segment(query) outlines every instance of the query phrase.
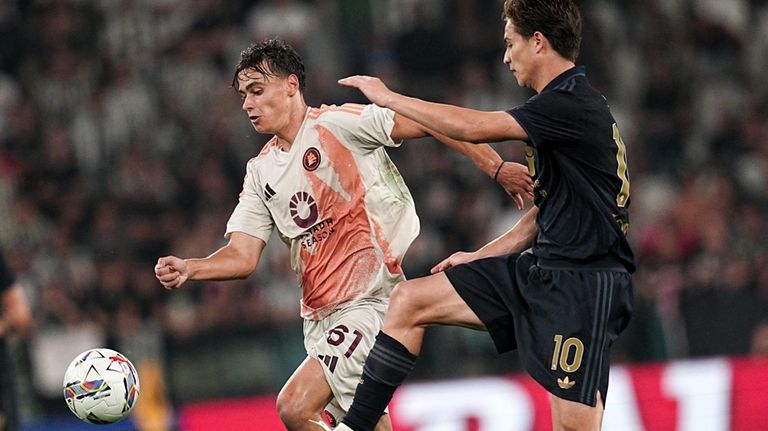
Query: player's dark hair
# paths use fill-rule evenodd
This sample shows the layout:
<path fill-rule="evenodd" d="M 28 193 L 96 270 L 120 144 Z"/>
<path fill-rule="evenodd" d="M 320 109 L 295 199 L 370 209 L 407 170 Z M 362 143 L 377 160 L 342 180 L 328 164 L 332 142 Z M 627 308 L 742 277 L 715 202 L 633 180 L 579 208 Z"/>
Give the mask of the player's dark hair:
<path fill-rule="evenodd" d="M 305 70 L 303 62 L 300 56 L 292 46 L 280 39 L 269 39 L 251 45 L 242 51 L 240 56 L 240 60 L 236 67 L 232 83 L 233 88 L 237 88 L 238 78 L 241 72 L 247 69 L 253 69 L 267 77 L 287 77 L 293 74 L 298 78 L 300 91 L 303 93 L 305 88 Z"/>
<path fill-rule="evenodd" d="M 565 58 L 575 61 L 579 54 L 581 38 L 582 20 L 580 12 L 573 0 L 505 0 L 503 8 L 502 19 L 511 21 L 517 32 L 527 39 L 537 31 L 541 32 L 549 41 L 555 51 Z"/>

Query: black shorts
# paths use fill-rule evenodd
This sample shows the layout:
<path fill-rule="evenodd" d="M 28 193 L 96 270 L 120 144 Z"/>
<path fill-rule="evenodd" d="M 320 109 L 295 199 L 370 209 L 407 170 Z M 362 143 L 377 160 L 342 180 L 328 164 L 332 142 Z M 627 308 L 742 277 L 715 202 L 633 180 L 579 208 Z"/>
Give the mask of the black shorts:
<path fill-rule="evenodd" d="M 578 265 L 560 262 L 540 262 L 530 253 L 477 260 L 445 270 L 446 275 L 458 293 L 485 325 L 499 353 L 519 349 L 521 361 L 527 372 L 548 391 L 558 397 L 592 406 L 596 406 L 596 392 L 599 391 L 604 403 L 607 396 L 610 348 L 631 317 L 633 297 L 630 275 L 620 264 L 596 264 Z"/>

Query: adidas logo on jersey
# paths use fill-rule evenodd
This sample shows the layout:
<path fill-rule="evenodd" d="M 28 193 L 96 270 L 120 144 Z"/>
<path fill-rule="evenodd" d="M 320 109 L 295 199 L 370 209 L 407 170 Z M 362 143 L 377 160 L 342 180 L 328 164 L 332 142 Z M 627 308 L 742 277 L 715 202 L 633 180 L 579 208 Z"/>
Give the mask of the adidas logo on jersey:
<path fill-rule="evenodd" d="M 264 194 L 267 201 L 271 200 L 276 194 L 276 193 L 271 187 L 268 183 L 265 186 L 264 190 Z"/>

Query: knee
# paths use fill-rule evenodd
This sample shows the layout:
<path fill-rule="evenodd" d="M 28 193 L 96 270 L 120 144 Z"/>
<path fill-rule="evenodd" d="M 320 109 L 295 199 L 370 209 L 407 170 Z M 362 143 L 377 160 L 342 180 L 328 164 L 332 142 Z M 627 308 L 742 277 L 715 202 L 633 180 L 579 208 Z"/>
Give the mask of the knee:
<path fill-rule="evenodd" d="M 397 284 L 393 290 L 390 299 L 389 307 L 387 313 L 387 317 L 390 317 L 402 323 L 410 323 L 415 325 L 420 323 L 419 313 L 422 308 L 420 299 L 418 293 L 419 292 L 416 280 L 409 280 Z"/>
<path fill-rule="evenodd" d="M 282 421 L 286 424 L 286 419 L 290 419 L 294 415 L 295 407 L 295 402 L 292 397 L 284 387 L 279 393 L 276 400 L 276 409 Z"/>
<path fill-rule="evenodd" d="M 297 429 L 306 421 L 311 418 L 311 412 L 304 411 L 304 408 L 298 397 L 294 392 L 289 389 L 284 387 L 277 396 L 276 404 L 276 408 L 281 420 L 288 430 Z"/>

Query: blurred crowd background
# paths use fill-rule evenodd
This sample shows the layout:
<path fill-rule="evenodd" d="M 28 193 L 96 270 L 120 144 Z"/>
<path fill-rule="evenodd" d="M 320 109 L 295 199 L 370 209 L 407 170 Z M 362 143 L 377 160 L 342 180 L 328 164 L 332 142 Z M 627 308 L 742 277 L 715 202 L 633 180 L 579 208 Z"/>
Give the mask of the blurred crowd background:
<path fill-rule="evenodd" d="M 36 323 L 32 336 L 15 344 L 25 418 L 43 414 L 61 403 L 61 374 L 74 354 L 98 344 L 118 349 L 136 362 L 157 363 L 159 392 L 175 403 L 214 397 L 276 392 L 304 356 L 298 307 L 300 296 L 284 245 L 273 240 L 254 277 L 238 282 L 189 283 L 183 290 L 168 292 L 153 278 L 153 266 L 159 256 L 203 257 L 223 244 L 224 226 L 238 198 L 246 163 L 268 139 L 253 131 L 230 84 L 240 51 L 252 42 L 275 36 L 289 40 L 304 57 L 308 79 L 306 97 L 311 105 L 364 101 L 360 95 L 335 83 L 351 73 L 381 76 L 389 86 L 410 95 L 487 110 L 502 110 L 524 102 L 533 93 L 519 88 L 502 62 L 502 0 L 0 0 L 0 242 L 32 301 Z M 768 85 L 768 0 L 585 0 L 580 2 L 585 21 L 580 60 L 592 82 L 608 99 L 629 151 L 631 183 L 631 239 L 637 258 L 635 318 L 615 349 L 616 363 L 718 355 L 768 355 Z M 389 152 L 413 193 L 423 226 L 403 265 L 409 278 L 426 274 L 433 264 L 457 250 L 474 250 L 511 226 L 521 214 L 498 186 L 463 157 L 432 140 L 422 138 Z M 433 379 L 520 371 L 515 353 L 497 356 L 487 335 L 463 329 L 432 328 L 414 379 Z M 508 142 L 493 145 L 506 159 L 523 161 L 522 144 Z"/>

